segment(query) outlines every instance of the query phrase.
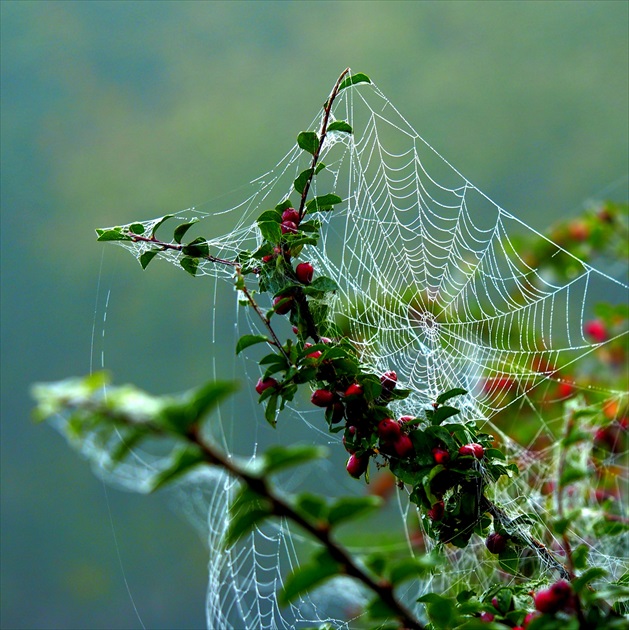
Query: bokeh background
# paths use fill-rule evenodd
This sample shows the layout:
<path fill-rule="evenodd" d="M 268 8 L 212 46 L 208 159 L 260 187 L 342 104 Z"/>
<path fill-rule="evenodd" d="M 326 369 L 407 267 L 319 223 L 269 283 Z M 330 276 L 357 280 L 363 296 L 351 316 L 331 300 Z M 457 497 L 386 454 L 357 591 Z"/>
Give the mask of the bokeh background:
<path fill-rule="evenodd" d="M 316 112 L 344 67 L 368 73 L 408 120 L 454 166 L 499 204 L 540 230 L 556 217 L 577 215 L 593 197 L 626 200 L 628 167 L 628 4 L 624 2 L 19 2 L 1 1 L 2 124 L 1 133 L 2 278 L 2 503 L 1 628 L 203 628 L 206 549 L 164 496 L 142 497 L 107 489 L 51 428 L 31 423 L 30 383 L 85 374 L 105 350 L 105 363 L 119 382 L 132 381 L 156 393 L 184 390 L 210 377 L 213 354 L 231 352 L 233 305 L 216 312 L 226 345 L 210 344 L 211 297 L 200 281 L 162 264 L 145 273 L 124 251 L 95 243 L 93 228 L 158 216 L 197 204 L 220 209 L 221 198 L 274 166 Z"/>

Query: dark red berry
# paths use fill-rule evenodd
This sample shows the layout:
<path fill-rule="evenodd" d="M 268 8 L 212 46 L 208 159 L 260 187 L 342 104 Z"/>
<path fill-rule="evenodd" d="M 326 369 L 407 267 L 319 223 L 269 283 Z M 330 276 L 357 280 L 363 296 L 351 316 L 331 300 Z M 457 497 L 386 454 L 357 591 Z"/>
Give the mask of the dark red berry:
<path fill-rule="evenodd" d="M 310 262 L 305 262 L 297 265 L 295 270 L 296 276 L 299 281 L 304 284 L 310 284 L 312 281 L 314 272 L 314 268 Z"/>
<path fill-rule="evenodd" d="M 483 458 L 484 454 L 484 447 L 477 443 L 471 443 L 460 447 L 459 454 L 465 456 L 472 456 L 479 460 Z"/>
<path fill-rule="evenodd" d="M 273 255 L 267 255 L 262 257 L 262 262 L 267 263 L 271 261 L 274 257 Z"/>
<path fill-rule="evenodd" d="M 414 449 L 413 444 L 409 436 L 405 434 L 401 434 L 393 443 L 393 447 L 398 457 L 403 458 L 408 456 L 412 453 Z"/>
<path fill-rule="evenodd" d="M 318 389 L 311 395 L 311 402 L 315 405 L 321 407 L 327 407 L 333 403 L 335 397 L 334 393 L 328 390 L 322 389 Z"/>
<path fill-rule="evenodd" d="M 427 512 L 428 517 L 433 521 L 438 521 L 442 519 L 444 514 L 444 502 L 440 501 L 432 505 L 432 506 Z"/>
<path fill-rule="evenodd" d="M 535 606 L 537 610 L 543 613 L 551 614 L 563 609 L 571 605 L 573 592 L 570 584 L 564 580 L 559 580 L 550 588 L 538 592 L 534 599 Z"/>
<path fill-rule="evenodd" d="M 489 623 L 493 621 L 495 617 L 492 613 L 486 612 L 482 612 L 480 615 L 480 621 L 484 623 Z"/>
<path fill-rule="evenodd" d="M 433 457 L 436 463 L 443 465 L 447 464 L 450 460 L 450 455 L 448 451 L 438 447 L 432 448 Z"/>
<path fill-rule="evenodd" d="M 282 214 L 282 221 L 284 222 L 288 221 L 298 225 L 300 221 L 299 212 L 295 209 L 291 207 L 285 210 Z"/>
<path fill-rule="evenodd" d="M 273 301 L 273 304 L 275 311 L 278 315 L 283 315 L 289 313 L 293 306 L 293 297 L 284 295 L 276 297 Z"/>
<path fill-rule="evenodd" d="M 415 419 L 414 416 L 406 415 L 404 415 L 399 418 L 399 422 L 402 424 L 408 423 L 409 422 Z"/>
<path fill-rule="evenodd" d="M 396 385 L 397 381 L 397 376 L 396 372 L 391 370 L 386 372 L 380 377 L 380 381 L 382 386 L 385 390 L 390 391 L 394 389 Z"/>
<path fill-rule="evenodd" d="M 264 379 L 260 378 L 256 384 L 255 389 L 258 394 L 262 394 L 266 389 L 271 388 L 275 388 L 278 386 L 278 382 L 274 378 L 270 378 Z"/>
<path fill-rule="evenodd" d="M 508 541 L 507 537 L 501 534 L 494 532 L 488 536 L 485 542 L 487 549 L 493 554 L 498 554 L 505 550 Z"/>
<path fill-rule="evenodd" d="M 355 454 L 351 454 L 348 460 L 346 467 L 347 471 L 351 476 L 355 478 L 359 478 L 366 470 L 368 466 L 369 460 L 369 455 L 364 455 L 361 457 L 359 457 Z"/>
<path fill-rule="evenodd" d="M 283 221 L 281 224 L 281 233 L 284 234 L 293 234 L 297 233 L 297 224 L 292 221 Z"/>
<path fill-rule="evenodd" d="M 345 392 L 345 396 L 348 397 L 357 397 L 362 395 L 363 393 L 363 389 L 361 385 L 354 383 L 349 386 Z"/>
<path fill-rule="evenodd" d="M 400 437 L 401 433 L 401 428 L 398 422 L 391 418 L 385 418 L 379 422 L 378 427 L 378 433 L 381 440 L 388 441 L 392 441 L 396 440 Z"/>

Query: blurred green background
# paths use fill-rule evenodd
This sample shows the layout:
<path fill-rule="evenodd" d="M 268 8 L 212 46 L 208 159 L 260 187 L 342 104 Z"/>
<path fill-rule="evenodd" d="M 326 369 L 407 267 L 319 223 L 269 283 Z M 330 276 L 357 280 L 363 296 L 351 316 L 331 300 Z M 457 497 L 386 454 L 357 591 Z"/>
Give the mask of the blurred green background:
<path fill-rule="evenodd" d="M 226 346 L 210 346 L 212 299 L 200 281 L 162 264 L 145 273 L 124 251 L 95 243 L 93 228 L 153 217 L 203 203 L 220 209 L 220 197 L 273 167 L 314 115 L 345 66 L 368 73 L 414 127 L 463 174 L 499 204 L 540 230 L 556 217 L 577 214 L 592 197 L 627 198 L 628 148 L 628 3 L 624 2 L 1 2 L 2 123 L 2 508 L 1 627 L 5 628 L 203 628 L 206 553 L 195 531 L 170 509 L 165 497 L 140 497 L 105 488 L 50 427 L 35 427 L 30 420 L 29 384 L 88 373 L 92 336 L 95 329 L 94 366 L 99 367 L 101 348 L 117 382 L 132 381 L 156 393 L 189 388 L 212 375 L 212 354 L 231 352 L 233 304 L 226 304 L 215 313 Z M 108 291 L 107 326 L 102 325 Z"/>

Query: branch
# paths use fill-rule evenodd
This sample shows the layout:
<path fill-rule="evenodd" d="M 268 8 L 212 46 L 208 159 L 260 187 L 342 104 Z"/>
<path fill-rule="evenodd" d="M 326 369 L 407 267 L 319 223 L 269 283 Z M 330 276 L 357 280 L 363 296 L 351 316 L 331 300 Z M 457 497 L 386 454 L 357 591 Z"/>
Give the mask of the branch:
<path fill-rule="evenodd" d="M 273 515 L 280 517 L 284 517 L 298 525 L 323 545 L 333 559 L 342 566 L 344 574 L 358 580 L 377 595 L 395 614 L 402 624 L 405 630 L 420 630 L 424 628 L 395 596 L 392 585 L 385 580 L 377 582 L 356 562 L 346 549 L 333 540 L 328 528 L 317 527 L 308 521 L 285 500 L 277 495 L 269 486 L 265 479 L 253 475 L 220 452 L 201 438 L 198 425 L 193 425 L 187 435 L 188 439 L 199 447 L 205 456 L 208 463 L 219 466 L 244 483 L 254 492 L 268 500 L 272 507 Z"/>
<path fill-rule="evenodd" d="M 324 106 L 324 115 L 319 137 L 319 144 L 313 155 L 311 166 L 311 174 L 306 183 L 302 192 L 299 209 L 299 216 L 301 221 L 305 213 L 305 206 L 306 200 L 309 190 L 319 158 L 321 149 L 323 145 L 326 136 L 329 119 L 333 103 L 339 92 L 339 88 L 344 77 L 349 73 L 350 69 L 346 68 L 339 77 L 329 97 Z"/>

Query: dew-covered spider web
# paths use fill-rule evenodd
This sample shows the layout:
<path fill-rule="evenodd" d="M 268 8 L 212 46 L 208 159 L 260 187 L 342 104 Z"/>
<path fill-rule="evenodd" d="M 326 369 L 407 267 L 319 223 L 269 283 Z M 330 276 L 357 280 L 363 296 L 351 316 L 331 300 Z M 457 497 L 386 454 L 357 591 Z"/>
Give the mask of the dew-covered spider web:
<path fill-rule="evenodd" d="M 557 435 L 572 404 L 589 405 L 604 423 L 617 421 L 627 401 L 626 386 L 610 388 L 608 378 L 595 367 L 600 355 L 628 341 L 626 329 L 613 329 L 604 340 L 584 333 L 601 300 L 621 305 L 628 299 L 627 266 L 609 266 L 605 259 L 586 263 L 526 225 L 521 219 L 498 206 L 455 169 L 418 134 L 374 84 L 359 84 L 341 92 L 334 105 L 331 119 L 349 121 L 354 133 L 329 132 L 320 155 L 326 167 L 314 178 L 312 195 L 335 193 L 344 200 L 331 212 L 319 213 L 323 224 L 319 246 L 306 246 L 299 259 L 312 261 L 317 275 L 330 276 L 340 288 L 329 303 L 331 317 L 359 351 L 363 363 L 376 374 L 393 369 L 412 396 L 393 405 L 397 414 L 418 415 L 442 392 L 458 386 L 469 393 L 457 401 L 465 421 L 482 421 L 521 469 L 521 476 L 500 483 L 494 500 L 512 516 L 534 512 L 547 520 L 554 511 L 554 494 L 547 488 L 557 476 Z M 228 524 L 227 511 L 236 483 L 221 471 L 204 471 L 187 478 L 180 486 L 181 505 L 205 530 L 210 551 L 207 605 L 207 628 L 307 628 L 328 622 L 335 628 L 361 627 L 361 610 L 369 595 L 349 580 L 337 580 L 281 609 L 275 595 L 286 576 L 313 547 L 284 521 L 266 525 L 231 549 L 221 545 Z M 236 406 L 225 406 L 210 428 L 213 438 L 232 454 L 238 437 L 238 455 L 252 457 L 276 441 L 305 441 L 331 445 L 332 458 L 277 480 L 288 494 L 308 489 L 330 495 L 366 492 L 364 484 L 346 477 L 340 435 L 329 435 L 321 412 L 299 396 L 280 417 L 276 433 L 266 427 L 254 394 L 248 394 Z M 254 251 L 262 242 L 255 218 L 288 197 L 298 204 L 292 181 L 308 166 L 311 156 L 296 146 L 273 168 L 252 183 L 245 200 L 228 208 L 188 209 L 158 229 L 158 237 L 167 239 L 168 225 L 199 219 L 193 231 L 208 239 L 211 256 L 232 261 L 243 250 Z M 401 597 L 422 616 L 416 597 L 428 591 L 454 592 L 470 580 L 485 586 L 498 575 L 496 563 L 479 538 L 464 550 L 446 550 L 450 563 L 447 570 L 408 584 Z M 391 497 L 377 527 L 391 535 L 380 538 L 393 552 L 419 552 L 432 544 L 422 534 L 421 521 L 403 490 L 385 488 L 374 469 L 370 491 Z M 627 567 L 627 539 L 597 535 L 598 524 L 609 505 L 590 498 L 577 521 L 591 560 L 618 578 Z M 160 462 L 144 453 L 138 453 L 115 472 L 118 483 L 141 490 Z M 621 514 L 626 514 L 621 492 L 627 483 L 626 446 L 610 453 L 600 466 L 621 468 L 609 493 Z M 233 267 L 201 260 L 196 274 L 219 296 L 214 279 L 233 281 Z M 255 315 L 232 295 L 237 324 L 233 337 L 262 330 Z M 253 351 L 233 360 L 253 384 L 260 374 Z M 590 492 L 591 477 L 575 481 L 565 506 Z M 159 257 L 180 266 L 180 252 L 162 251 L 147 273 L 158 273 Z M 142 242 L 119 242 L 138 258 L 152 246 Z M 588 449 L 572 455 L 575 466 L 592 467 Z M 369 550 L 369 537 L 348 545 L 356 552 Z M 561 556 L 561 546 L 548 533 L 543 542 Z M 278 324 L 281 335 L 291 335 L 288 323 Z M 318 115 L 308 129 L 319 130 L 322 121 Z M 262 307 L 270 307 L 270 297 L 260 296 Z M 158 222 L 144 221 L 147 234 Z M 252 291 L 256 289 L 255 277 L 247 276 Z M 243 436 L 252 436 L 243 452 Z M 505 583 L 518 578 L 502 574 Z M 231 359 L 216 357 L 221 366 Z"/>

